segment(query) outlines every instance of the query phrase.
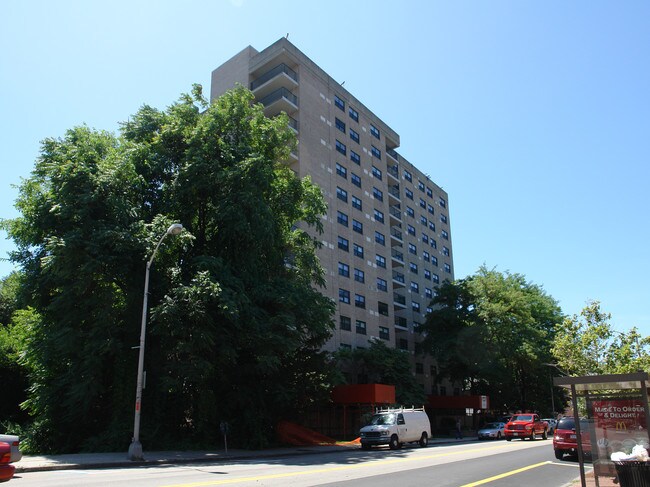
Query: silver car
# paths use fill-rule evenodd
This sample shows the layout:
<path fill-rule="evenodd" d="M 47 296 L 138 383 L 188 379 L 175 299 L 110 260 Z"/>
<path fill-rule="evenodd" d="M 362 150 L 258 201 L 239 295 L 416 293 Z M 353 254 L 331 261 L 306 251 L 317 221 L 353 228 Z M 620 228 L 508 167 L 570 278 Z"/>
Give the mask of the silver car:
<path fill-rule="evenodd" d="M 11 458 L 10 463 L 18 462 L 22 458 L 22 454 L 19 448 L 19 437 L 14 435 L 8 435 L 0 434 L 0 442 L 6 443 L 10 445 L 11 454 Z"/>
<path fill-rule="evenodd" d="M 478 432 L 478 440 L 491 439 L 501 439 L 504 434 L 505 423 L 499 422 L 495 422 L 493 423 L 489 423 L 483 426 Z"/>

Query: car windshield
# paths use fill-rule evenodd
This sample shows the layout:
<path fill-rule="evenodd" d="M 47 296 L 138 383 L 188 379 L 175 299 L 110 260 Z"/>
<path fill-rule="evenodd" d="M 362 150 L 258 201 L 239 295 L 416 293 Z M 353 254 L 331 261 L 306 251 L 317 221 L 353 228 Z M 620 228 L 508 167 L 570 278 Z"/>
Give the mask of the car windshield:
<path fill-rule="evenodd" d="M 375 415 L 371 418 L 370 425 L 394 425 L 396 421 L 396 415 L 393 413 L 386 414 L 379 414 Z"/>
<path fill-rule="evenodd" d="M 511 421 L 531 421 L 533 420 L 533 416 L 531 415 L 514 415 L 511 419 Z"/>
<path fill-rule="evenodd" d="M 499 429 L 500 427 L 499 423 L 488 423 L 482 428 L 485 429 Z"/>

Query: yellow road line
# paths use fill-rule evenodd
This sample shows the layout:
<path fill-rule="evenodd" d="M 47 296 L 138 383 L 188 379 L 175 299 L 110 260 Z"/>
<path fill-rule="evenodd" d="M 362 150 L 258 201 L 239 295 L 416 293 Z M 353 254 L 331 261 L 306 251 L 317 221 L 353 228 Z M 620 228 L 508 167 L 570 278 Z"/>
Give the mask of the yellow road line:
<path fill-rule="evenodd" d="M 460 487 L 473 487 L 481 485 L 503 478 L 535 468 L 552 463 L 551 461 L 546 461 L 540 463 L 531 465 L 507 472 L 488 478 L 475 482 L 464 485 Z"/>
<path fill-rule="evenodd" d="M 244 477 L 227 479 L 168 485 L 163 487 L 202 487 L 223 485 L 272 479 L 318 474 L 322 473 L 363 468 L 375 467 L 378 462 L 382 464 L 389 464 L 402 463 L 465 454 L 473 452 L 494 450 L 506 448 L 508 445 L 478 448 L 470 450 L 463 449 L 458 451 L 442 453 L 432 455 L 418 456 L 387 460 L 380 459 L 368 462 L 364 462 L 352 465 L 340 466 L 301 471 L 265 475 L 250 477 Z"/>

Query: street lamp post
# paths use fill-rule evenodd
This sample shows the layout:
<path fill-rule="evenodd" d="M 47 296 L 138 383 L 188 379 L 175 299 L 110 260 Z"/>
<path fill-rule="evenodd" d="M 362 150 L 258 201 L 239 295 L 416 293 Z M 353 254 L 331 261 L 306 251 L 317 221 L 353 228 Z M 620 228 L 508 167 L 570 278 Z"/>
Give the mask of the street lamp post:
<path fill-rule="evenodd" d="M 139 352 L 136 394 L 134 428 L 133 438 L 128 450 L 128 458 L 134 461 L 139 460 L 143 460 L 143 455 L 142 446 L 139 440 L 142 392 L 143 388 L 144 368 L 144 358 L 146 327 L 147 314 L 148 292 L 150 269 L 157 251 L 163 241 L 167 235 L 177 235 L 182 231 L 183 227 L 181 223 L 175 223 L 170 226 L 158 242 L 146 266 L 143 303 Z"/>
<path fill-rule="evenodd" d="M 550 385 L 551 393 L 552 411 L 553 415 L 555 415 L 554 394 L 553 384 L 551 371 L 549 371 Z M 565 372 L 561 370 L 557 364 L 551 363 L 542 363 L 542 365 L 555 368 L 557 370 L 561 373 L 566 376 L 569 376 Z"/>

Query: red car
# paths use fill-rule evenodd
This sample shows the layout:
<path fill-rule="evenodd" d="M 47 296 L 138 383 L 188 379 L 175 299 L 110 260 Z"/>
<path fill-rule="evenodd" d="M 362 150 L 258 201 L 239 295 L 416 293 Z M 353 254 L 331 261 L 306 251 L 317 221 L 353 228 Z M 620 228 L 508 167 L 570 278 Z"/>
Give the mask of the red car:
<path fill-rule="evenodd" d="M 530 413 L 514 414 L 505 426 L 504 435 L 507 441 L 510 441 L 514 438 L 521 438 L 522 440 L 526 438 L 533 440 L 540 434 L 545 441 L 548 436 L 548 424 L 540 419 L 538 414 Z"/>
<path fill-rule="evenodd" d="M 577 438 L 574 417 L 565 417 L 560 419 L 556 427 L 553 437 L 553 445 L 555 456 L 559 460 L 563 459 L 565 454 L 577 455 Z M 582 447 L 583 453 L 591 454 L 591 446 L 588 427 L 588 423 L 581 420 L 580 425 L 582 440 Z"/>
<path fill-rule="evenodd" d="M 11 450 L 10 445 L 4 442 L 0 442 L 0 482 L 9 481 L 13 476 L 15 471 L 15 467 L 10 464 L 11 458 Z"/>

